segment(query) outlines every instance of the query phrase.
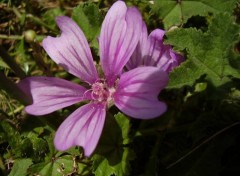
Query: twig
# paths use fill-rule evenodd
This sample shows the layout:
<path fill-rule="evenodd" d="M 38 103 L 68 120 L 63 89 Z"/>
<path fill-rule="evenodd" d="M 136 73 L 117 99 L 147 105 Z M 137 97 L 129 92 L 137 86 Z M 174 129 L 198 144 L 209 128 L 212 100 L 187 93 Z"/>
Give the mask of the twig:
<path fill-rule="evenodd" d="M 22 105 L 18 107 L 14 110 L 9 113 L 8 112 L 8 116 L 11 116 L 23 110 L 24 108 L 24 106 Z"/>
<path fill-rule="evenodd" d="M 0 39 L 4 39 L 13 40 L 22 40 L 24 36 L 23 35 L 19 36 L 21 35 L 8 35 L 0 34 Z"/>
<path fill-rule="evenodd" d="M 56 30 L 48 25 L 49 24 L 44 23 L 40 18 L 36 17 L 31 14 L 27 14 L 26 17 L 26 18 L 30 19 L 34 22 L 38 24 L 47 28 L 48 29 L 53 30 L 51 31 L 56 32 Z"/>
<path fill-rule="evenodd" d="M 210 137 L 204 141 L 199 145 L 197 146 L 192 150 L 186 154 L 182 157 L 178 159 L 178 160 L 166 167 L 166 169 L 169 169 L 178 163 L 183 160 L 191 154 L 197 150 L 205 144 L 207 143 L 217 136 L 233 127 L 240 124 L 240 122 L 235 122 L 237 123 L 234 123 L 228 126 L 217 132 Z"/>

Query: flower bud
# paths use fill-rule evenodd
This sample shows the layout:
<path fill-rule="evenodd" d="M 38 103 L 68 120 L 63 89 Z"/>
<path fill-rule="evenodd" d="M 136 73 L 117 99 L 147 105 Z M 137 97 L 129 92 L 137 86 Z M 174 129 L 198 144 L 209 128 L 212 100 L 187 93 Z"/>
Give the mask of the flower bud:
<path fill-rule="evenodd" d="M 34 41 L 36 37 L 36 32 L 33 30 L 28 30 L 24 32 L 24 35 L 25 41 L 29 43 L 34 42 Z"/>

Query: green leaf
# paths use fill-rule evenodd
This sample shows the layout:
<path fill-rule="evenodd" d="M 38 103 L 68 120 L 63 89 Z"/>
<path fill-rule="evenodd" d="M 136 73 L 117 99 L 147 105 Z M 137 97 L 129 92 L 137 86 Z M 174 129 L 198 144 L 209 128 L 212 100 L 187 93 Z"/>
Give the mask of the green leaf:
<path fill-rule="evenodd" d="M 97 47 L 97 38 L 100 31 L 101 24 L 103 19 L 98 7 L 98 6 L 92 3 L 88 3 L 88 4 L 79 5 L 79 6 L 73 9 L 72 17 L 77 23 L 81 28 L 89 41 L 91 42 L 92 46 Z"/>
<path fill-rule="evenodd" d="M 32 160 L 30 159 L 17 159 L 19 160 L 15 160 L 14 163 L 12 170 L 9 175 L 10 176 L 22 176 L 27 175 L 27 171 L 29 167 L 32 163 Z"/>
<path fill-rule="evenodd" d="M 156 0 L 152 10 L 152 12 L 158 14 L 161 19 L 162 19 L 166 29 L 176 25 L 178 26 L 184 24 L 190 17 L 198 15 L 202 16 L 206 16 L 210 13 L 212 13 L 227 12 L 232 13 L 232 11 L 237 2 L 237 0 L 210 0 L 212 1 L 206 0 L 191 0 L 193 1 L 185 0 L 176 1 L 170 0 Z"/>
<path fill-rule="evenodd" d="M 201 31 L 194 28 L 182 29 L 178 29 L 168 32 L 167 35 L 168 38 L 167 43 L 173 45 L 178 50 L 187 50 L 187 60 L 179 67 L 174 70 L 170 75 L 170 79 L 169 88 L 177 88 L 181 87 L 185 85 L 192 85 L 196 79 L 199 79 L 201 75 L 206 75 L 209 80 L 215 85 L 217 86 L 229 81 L 229 76 L 240 78 L 239 69 L 236 69 L 231 66 L 231 59 L 230 55 L 233 51 L 233 46 L 239 38 L 239 26 L 234 23 L 234 19 L 228 14 L 217 14 L 209 26 L 208 31 L 204 33 Z"/>
<path fill-rule="evenodd" d="M 135 156 L 133 150 L 130 149 L 127 145 L 130 141 L 128 135 L 130 127 L 129 119 L 124 116 L 123 114 L 119 113 L 113 117 L 115 117 L 116 118 L 110 117 L 108 117 L 105 125 L 103 133 L 95 153 L 96 153 L 93 157 L 94 162 L 93 165 L 94 174 L 97 176 L 101 176 L 104 175 L 109 176 L 113 174 L 121 176 L 122 175 L 128 175 L 129 173 L 130 168 L 129 161 L 133 159 Z"/>
<path fill-rule="evenodd" d="M 0 125 L 0 142 L 7 141 L 11 147 L 16 147 L 20 145 L 21 141 L 20 135 L 18 131 L 9 123 L 5 120 L 1 120 Z"/>

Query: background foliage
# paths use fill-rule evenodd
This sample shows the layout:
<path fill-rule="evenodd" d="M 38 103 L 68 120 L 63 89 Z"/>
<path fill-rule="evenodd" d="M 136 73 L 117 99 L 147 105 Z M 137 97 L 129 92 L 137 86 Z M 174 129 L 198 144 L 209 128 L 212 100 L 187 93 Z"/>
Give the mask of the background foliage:
<path fill-rule="evenodd" d="M 108 9 L 114 1 L 45 0 L 41 1 L 29 0 L 0 0 L 0 142 L 0 175 L 20 176 L 31 175 L 49 176 L 76 175 L 94 175 L 98 176 L 107 175 L 143 175 L 150 176 L 154 175 L 169 176 L 213 176 L 240 175 L 240 54 L 239 28 L 240 16 L 240 2 L 236 0 L 185 0 L 125 1 L 129 5 L 134 5 L 139 8 L 148 26 L 149 31 L 159 27 L 167 30 L 165 43 L 173 45 L 175 51 L 183 54 L 186 60 L 170 74 L 170 81 L 168 87 L 159 95 L 168 105 L 168 111 L 161 117 L 151 120 L 144 121 L 131 119 L 122 114 L 114 107 L 109 110 L 102 137 L 96 150 L 91 158 L 84 158 L 81 148 L 76 147 L 64 152 L 56 151 L 53 145 L 54 133 L 59 125 L 77 106 L 72 106 L 42 117 L 36 117 L 28 115 L 24 112 L 24 106 L 28 102 L 22 93 L 14 84 L 26 76 L 43 75 L 54 76 L 77 82 L 77 80 L 51 61 L 41 47 L 41 40 L 48 35 L 56 36 L 60 33 L 54 20 L 56 16 L 63 15 L 71 16 L 79 25 L 85 33 L 97 62 L 98 60 L 98 45 L 97 41 L 102 21 Z"/>

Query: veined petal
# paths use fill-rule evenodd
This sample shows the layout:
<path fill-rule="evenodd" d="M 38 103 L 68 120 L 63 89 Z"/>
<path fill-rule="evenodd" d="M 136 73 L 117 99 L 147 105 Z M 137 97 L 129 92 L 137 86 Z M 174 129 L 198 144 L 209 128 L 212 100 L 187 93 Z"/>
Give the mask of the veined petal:
<path fill-rule="evenodd" d="M 171 46 L 169 45 L 164 45 L 163 38 L 165 34 L 165 31 L 160 29 L 155 29 L 155 30 L 151 32 L 148 38 L 148 45 L 144 47 L 143 52 L 144 57 L 143 60 L 143 65 L 148 66 L 156 66 L 164 71 L 168 72 L 169 73 L 172 69 L 180 64 L 183 60 L 183 56 L 182 56 L 178 54 L 173 51 Z"/>
<path fill-rule="evenodd" d="M 28 95 L 32 97 L 33 103 L 32 105 L 28 105 L 25 109 L 27 113 L 34 115 L 42 115 L 50 113 L 57 110 L 71 105 L 84 100 L 89 99 L 84 93 L 88 90 L 87 89 L 77 84 L 62 79 L 50 77 L 30 77 L 24 79 L 18 84 L 21 89 Z"/>
<path fill-rule="evenodd" d="M 56 19 L 58 25 L 62 32 L 60 37 L 53 38 L 49 36 L 43 40 L 43 46 L 46 51 L 51 58 L 58 64 L 62 66 L 70 73 L 76 76 L 89 83 L 94 83 L 98 79 L 98 75 L 95 67 L 93 61 L 92 55 L 87 41 L 82 31 L 76 23 L 70 18 L 65 16 L 61 16 Z"/>
<path fill-rule="evenodd" d="M 143 65 L 144 54 L 146 49 L 148 46 L 148 36 L 147 27 L 144 21 L 142 21 L 141 36 L 137 45 L 134 51 L 127 64 L 126 65 L 127 69 L 130 70 L 138 67 L 139 66 Z"/>
<path fill-rule="evenodd" d="M 148 38 L 148 42 L 146 47 L 145 48 L 144 57 L 143 62 L 145 66 L 157 66 L 157 61 L 158 63 L 161 59 L 161 57 L 164 45 L 163 44 L 163 37 L 165 33 L 165 31 L 160 29 L 155 29 L 155 30 L 151 32 Z"/>
<path fill-rule="evenodd" d="M 156 59 L 156 66 L 169 73 L 170 72 L 176 67 L 180 65 L 180 63 L 184 61 L 184 57 L 181 55 L 173 51 L 172 47 L 170 45 L 166 45 L 162 47 L 162 51 L 161 55 L 157 61 Z"/>
<path fill-rule="evenodd" d="M 84 148 L 84 152 L 85 156 L 90 156 L 96 147 L 101 135 L 105 120 L 106 112 L 105 107 L 106 106 L 102 104 L 98 104 L 90 103 L 83 106 L 82 106 L 75 111 L 61 124 L 56 133 L 54 141 L 55 146 L 57 149 L 62 151 L 74 146 L 81 146 Z"/>
<path fill-rule="evenodd" d="M 116 1 L 113 5 L 109 10 L 103 22 L 99 39 L 100 56 L 101 62 L 105 75 L 110 82 L 112 82 L 108 84 L 113 84 L 117 76 L 121 73 L 123 68 L 128 61 L 138 43 L 141 34 L 141 30 L 142 20 L 141 15 L 136 8 L 127 8 L 123 1 Z"/>
<path fill-rule="evenodd" d="M 156 67 L 152 67 L 139 67 L 135 69 L 129 71 L 122 74 L 118 83 L 117 89 L 114 95 L 114 100 L 115 104 L 120 110 L 126 114 L 135 118 L 144 119 L 148 119 L 156 117 L 162 115 L 166 110 L 166 104 L 158 100 L 158 95 L 161 90 L 167 85 L 168 81 L 168 77 L 167 73 L 163 71 Z"/>

